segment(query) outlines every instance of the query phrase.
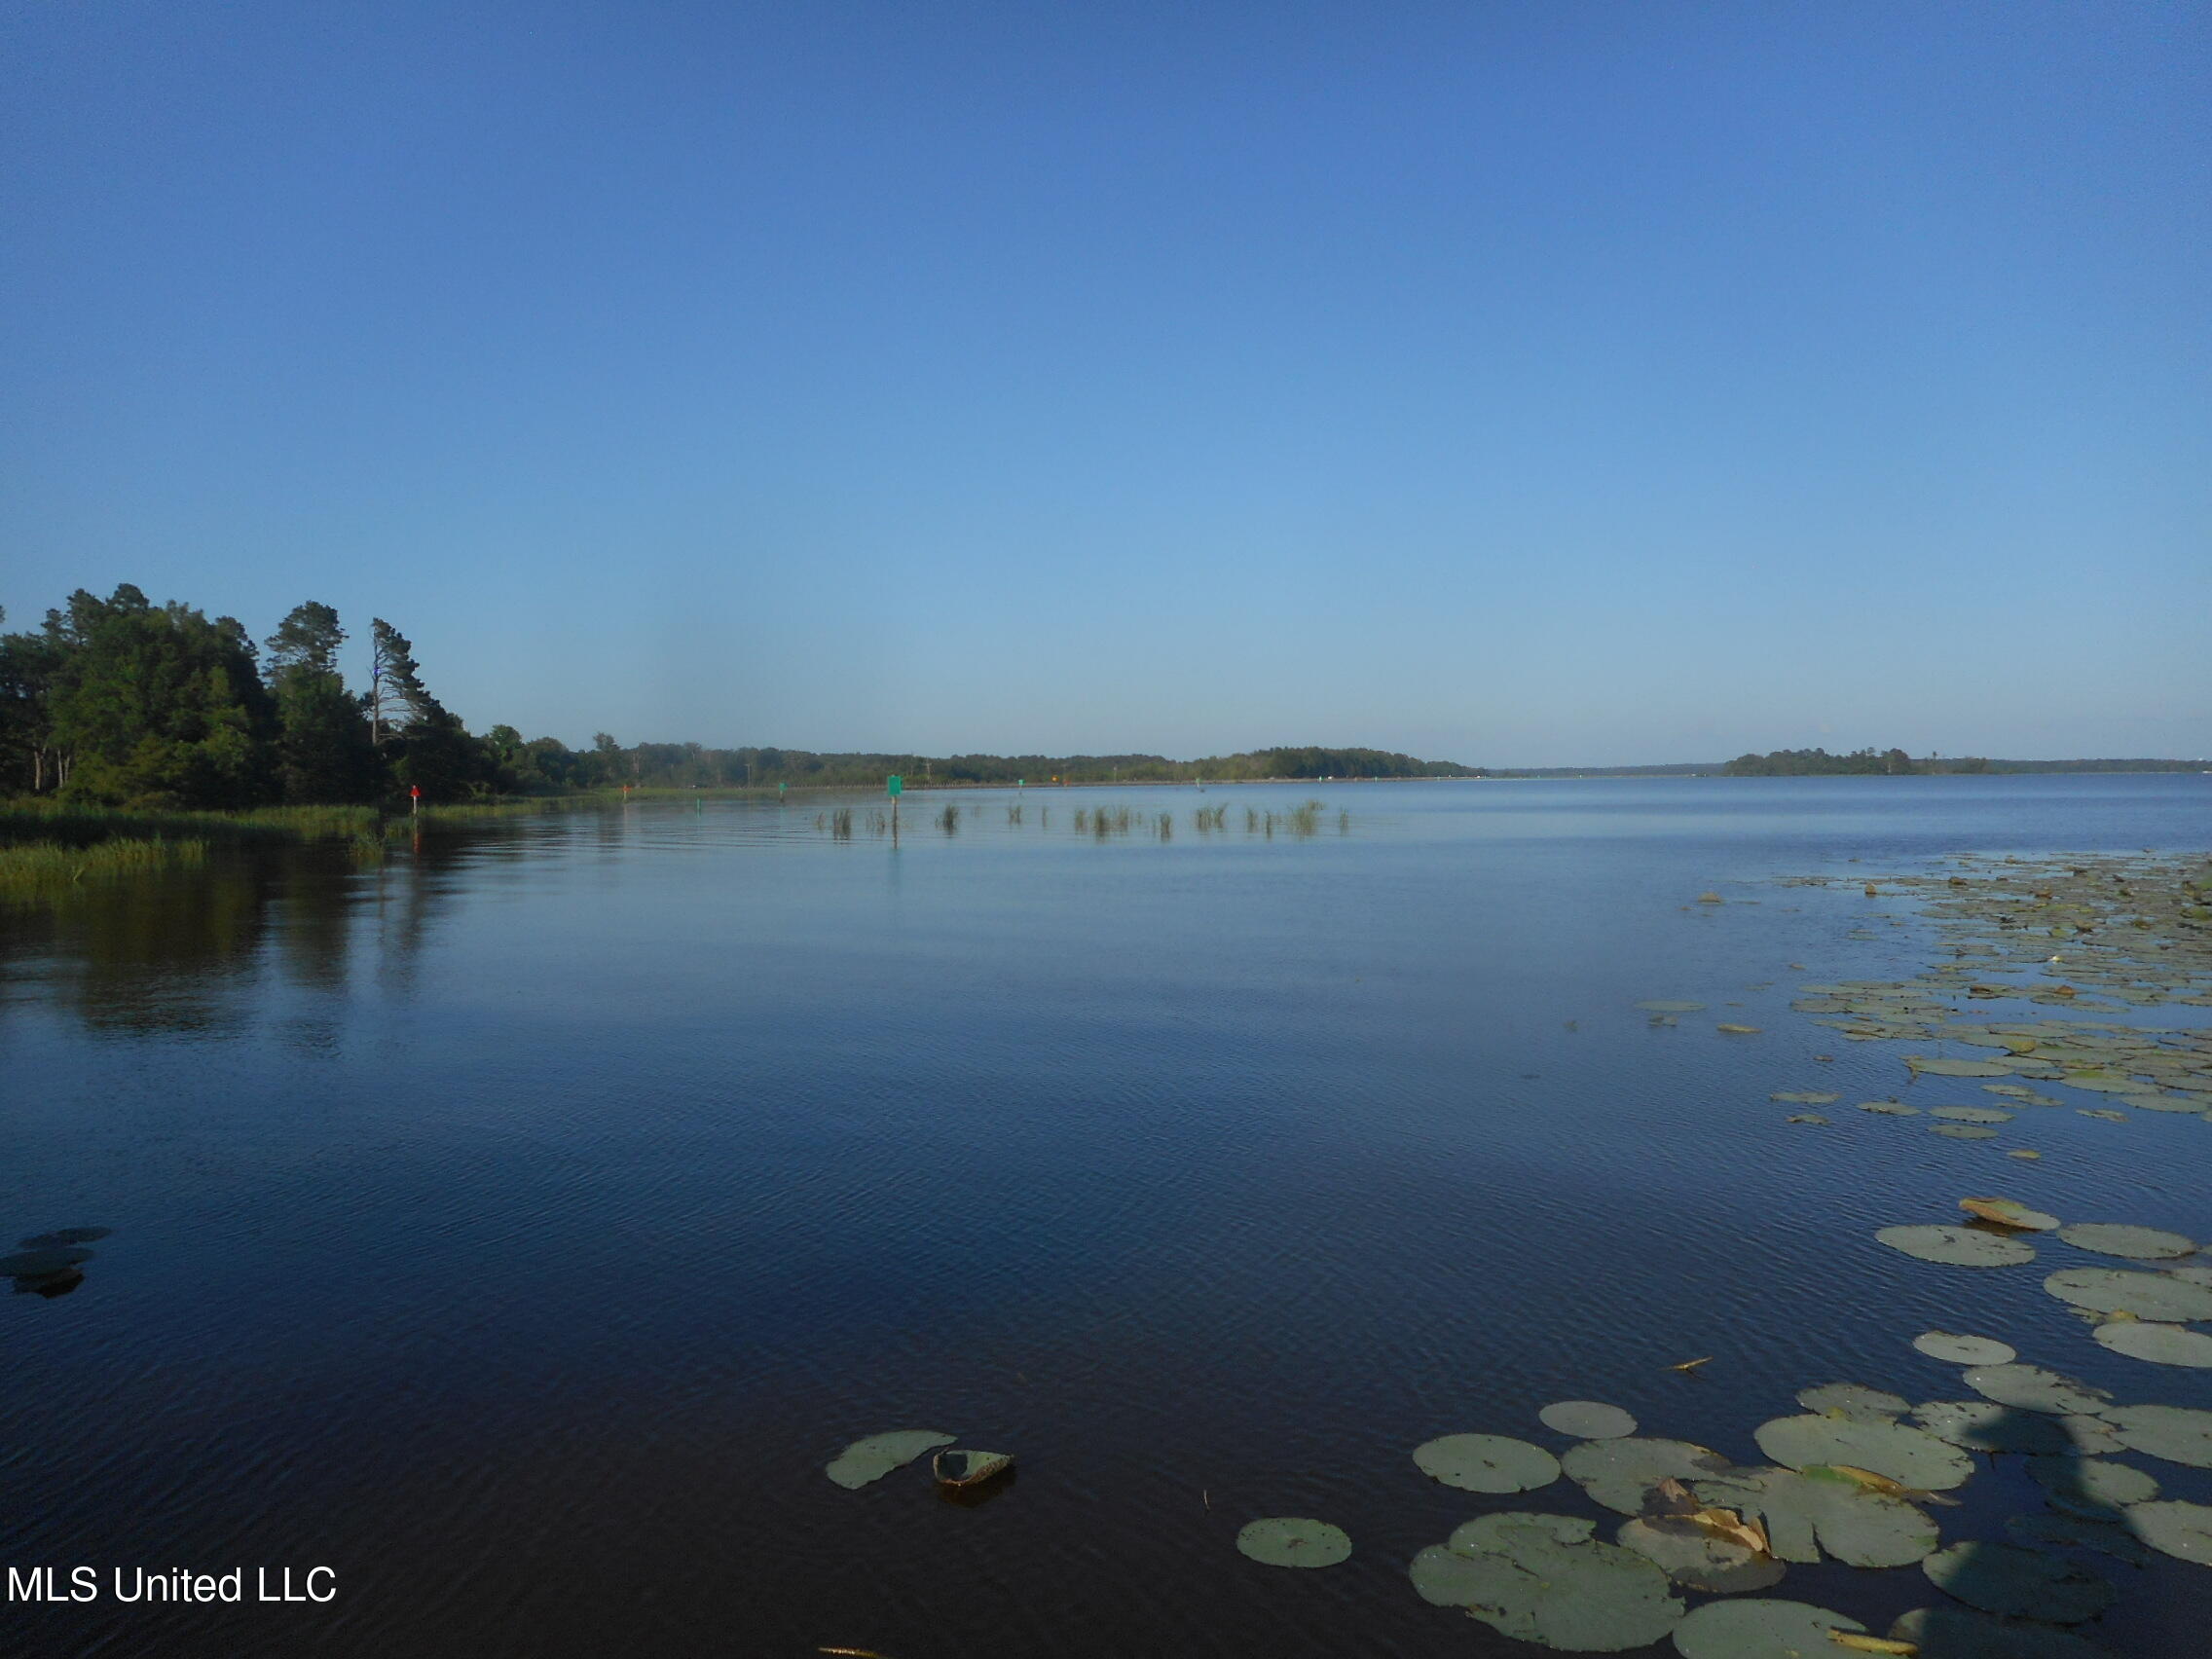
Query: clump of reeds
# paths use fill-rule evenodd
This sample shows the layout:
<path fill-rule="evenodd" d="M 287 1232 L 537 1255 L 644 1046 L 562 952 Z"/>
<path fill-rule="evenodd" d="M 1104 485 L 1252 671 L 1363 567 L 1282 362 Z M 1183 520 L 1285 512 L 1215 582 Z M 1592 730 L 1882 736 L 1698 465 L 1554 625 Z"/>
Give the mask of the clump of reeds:
<path fill-rule="evenodd" d="M 850 840 L 853 836 L 854 812 L 850 807 L 836 809 L 831 815 L 831 834 L 835 839 Z"/>
<path fill-rule="evenodd" d="M 387 855 L 387 835 L 367 829 L 354 831 L 346 844 L 348 855 L 355 864 L 381 863 Z"/>
<path fill-rule="evenodd" d="M 1023 807 L 1019 804 L 1009 805 L 1007 812 L 1007 821 L 1009 825 L 1017 826 L 1023 822 Z"/>
<path fill-rule="evenodd" d="M 938 815 L 937 821 L 943 834 L 950 836 L 957 834 L 959 827 L 960 811 L 957 805 L 947 803 Z"/>
<path fill-rule="evenodd" d="M 1247 834 L 1257 831 L 1260 827 L 1259 813 L 1253 808 L 1249 806 L 1244 808 L 1245 828 Z"/>
<path fill-rule="evenodd" d="M 1309 799 L 1286 815 L 1287 826 L 1291 833 L 1308 838 L 1317 833 L 1320 813 L 1326 803 L 1316 799 Z"/>
<path fill-rule="evenodd" d="M 55 841 L 32 841 L 0 847 L 0 894 L 20 898 L 46 895 L 90 882 L 166 869 L 203 866 L 209 847 L 204 839 L 175 839 L 157 835 L 138 837 L 119 837 L 80 846 Z"/>
<path fill-rule="evenodd" d="M 1173 830 L 1173 815 L 1168 812 L 1160 812 L 1157 817 L 1157 831 L 1159 839 L 1164 842 L 1172 838 Z"/>
<path fill-rule="evenodd" d="M 1226 803 L 1218 803 L 1212 806 L 1198 808 L 1194 815 L 1196 828 L 1202 832 L 1222 830 L 1225 827 Z"/>
<path fill-rule="evenodd" d="M 1088 808 L 1077 808 L 1074 815 L 1074 828 L 1076 832 L 1080 834 L 1086 832 L 1089 826 L 1089 813 Z"/>
<path fill-rule="evenodd" d="M 1348 810 L 1340 809 L 1338 816 L 1338 831 L 1340 835 L 1348 835 L 1350 822 Z"/>

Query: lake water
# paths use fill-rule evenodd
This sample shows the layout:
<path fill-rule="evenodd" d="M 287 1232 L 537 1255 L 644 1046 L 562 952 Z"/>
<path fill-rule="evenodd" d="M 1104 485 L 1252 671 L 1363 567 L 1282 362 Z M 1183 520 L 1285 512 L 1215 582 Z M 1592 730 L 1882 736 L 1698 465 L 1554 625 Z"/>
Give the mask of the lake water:
<path fill-rule="evenodd" d="M 1567 1482 L 1520 1498 L 1482 1498 L 1429 1483 L 1407 1454 L 1433 1435 L 1474 1429 L 1562 1446 L 1533 1414 L 1561 1397 L 1615 1401 L 1644 1427 L 1756 1461 L 1750 1432 L 1810 1383 L 1860 1380 L 1920 1399 L 1959 1397 L 1958 1374 L 1907 1346 L 1930 1325 L 1981 1330 L 2126 1397 L 2212 1407 L 2212 1374 L 2147 1366 L 2100 1349 L 2032 1272 L 1962 1277 L 1876 1245 L 1883 1224 L 1953 1219 L 1959 1195 L 1994 1189 L 2060 1213 L 2212 1235 L 2212 1127 L 2196 1116 L 2037 1117 L 2033 1166 L 1850 1111 L 1906 1086 L 1896 1044 L 1846 1044 L 1788 1005 L 1804 981 L 1906 977 L 1930 962 L 1931 924 L 1857 879 L 1957 853 L 2212 848 L 2212 777 L 1682 780 L 1040 792 L 908 795 L 897 847 L 870 832 L 877 801 L 653 803 L 500 821 L 359 868 L 334 848 L 290 849 L 0 919 L 0 1241 L 63 1226 L 112 1227 L 72 1295 L 0 1298 L 0 1565 L 336 1570 L 329 1605 L 0 1607 L 10 1653 L 805 1655 L 839 1645 L 903 1658 L 1535 1654 L 1411 1592 L 1406 1561 L 1475 1513 L 1524 1507 L 1616 1521 Z M 926 1426 L 1019 1456 L 1017 1476 L 986 1503 L 943 1501 L 919 1467 L 853 1493 L 821 1472 L 848 1440 Z M 2124 1655 L 2198 1653 L 2212 1572 L 2163 1560 L 2133 1569 L 2098 1639 Z M 1773 1594 L 1835 1607 L 1874 1628 L 1937 1596 L 1917 1571 L 1798 1566 Z M 1237 1527 L 1265 1515 L 1317 1515 L 1351 1533 L 1353 1558 L 1323 1572 L 1281 1572 L 1237 1555 Z M 2012 1458 L 1939 1518 L 1947 1536 L 2001 1536 L 2005 1502 L 2041 1507 Z M 1174 814 L 1173 838 L 1075 829 L 1079 808 Z M 1772 1092 L 1840 1091 L 1828 1128 L 1788 1124 Z M 2212 1502 L 2212 1475 L 2140 1457 L 2173 1496 Z M 1633 1006 L 1656 997 L 1712 1005 L 1666 1027 Z M 2200 1024 L 2212 1010 L 2160 1008 L 2145 1023 Z M 1287 816 L 1309 796 L 1326 803 L 1307 835 Z M 856 806 L 852 839 L 816 814 Z"/>

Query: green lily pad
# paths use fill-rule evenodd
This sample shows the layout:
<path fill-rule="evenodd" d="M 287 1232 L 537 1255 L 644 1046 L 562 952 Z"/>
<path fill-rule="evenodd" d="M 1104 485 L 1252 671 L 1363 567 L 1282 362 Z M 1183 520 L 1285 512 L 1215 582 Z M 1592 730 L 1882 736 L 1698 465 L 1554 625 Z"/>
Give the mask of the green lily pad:
<path fill-rule="evenodd" d="M 2129 1312 L 2143 1319 L 2175 1323 L 2212 1319 L 2212 1288 L 2170 1273 L 2105 1268 L 2078 1268 L 2054 1272 L 2044 1280 L 2046 1291 L 2074 1306 L 2104 1313 Z"/>
<path fill-rule="evenodd" d="M 1925 1573 L 1939 1589 L 1981 1610 L 2007 1616 L 2030 1616 L 2053 1624 L 2078 1624 L 2101 1612 L 2115 1595 L 2111 1583 L 2090 1569 L 2039 1551 L 2004 1543 L 1965 1540 L 1929 1556 L 1921 1565 Z"/>
<path fill-rule="evenodd" d="M 957 1437 L 933 1430 L 903 1430 L 875 1435 L 851 1443 L 825 1470 L 833 1483 L 854 1491 L 908 1464 L 926 1453 L 954 1444 Z"/>
<path fill-rule="evenodd" d="M 2066 1242 L 2089 1251 L 2134 1259 L 2171 1259 L 2194 1254 L 2195 1242 L 2177 1234 L 2134 1226 L 2090 1223 L 2066 1226 L 2057 1235 Z"/>
<path fill-rule="evenodd" d="M 0 1257 L 0 1277 L 34 1278 L 51 1276 L 64 1272 L 91 1259 L 95 1252 L 79 1247 L 59 1247 L 31 1250 Z"/>
<path fill-rule="evenodd" d="M 2162 1405 L 2152 1404 L 2110 1408 L 2102 1415 L 2122 1445 L 2134 1450 L 2192 1467 L 2212 1468 L 2212 1412 Z"/>
<path fill-rule="evenodd" d="M 1628 1437 L 1582 1443 L 1567 1450 L 1559 1460 L 1566 1474 L 1597 1503 L 1632 1517 L 1644 1511 L 1646 1493 L 1670 1478 L 1686 1482 L 1730 1468 L 1728 1458 L 1706 1447 L 1668 1439 Z"/>
<path fill-rule="evenodd" d="M 1906 1056 L 1906 1065 L 1917 1072 L 1947 1077 L 1970 1078 L 1984 1078 L 2008 1075 L 2015 1069 L 2011 1064 L 2002 1062 Z"/>
<path fill-rule="evenodd" d="M 2100 1073 L 2082 1072 L 2078 1073 L 2063 1073 L 2058 1080 L 2071 1087 L 2093 1092 L 2112 1093 L 2126 1093 L 2135 1092 L 2149 1087 L 2127 1076 L 2108 1072 Z"/>
<path fill-rule="evenodd" d="M 1239 1530 L 1235 1542 L 1238 1551 L 1255 1562 L 1273 1567 L 1310 1568 L 1338 1564 L 1348 1558 L 1352 1548 L 1347 1534 L 1331 1524 L 1308 1518 L 1267 1518 L 1249 1522 Z"/>
<path fill-rule="evenodd" d="M 2144 1501 L 2127 1509 L 2127 1523 L 2143 1541 L 2163 1554 L 2201 1566 L 2212 1566 L 2212 1506 L 2177 1500 Z"/>
<path fill-rule="evenodd" d="M 1561 1465 L 1551 1453 L 1530 1443 L 1506 1437 L 1475 1433 L 1441 1436 L 1417 1448 L 1412 1456 L 1420 1470 L 1447 1486 L 1477 1493 L 1503 1493 L 1532 1491 L 1550 1484 L 1560 1476 Z"/>
<path fill-rule="evenodd" d="M 1940 1606 L 1909 1610 L 1893 1623 L 1888 1633 L 1890 1639 L 1916 1643 L 1925 1659 L 2113 1659 L 2108 1650 L 2073 1633 L 2044 1625 L 2011 1623 L 1961 1606 Z"/>
<path fill-rule="evenodd" d="M 1905 1487 L 1927 1491 L 1943 1491 L 1962 1485 L 1973 1474 L 1973 1462 L 1966 1453 L 1920 1429 L 1893 1421 L 1856 1421 L 1825 1416 L 1800 1416 L 1774 1419 L 1760 1425 L 1753 1435 L 1762 1453 L 1776 1463 L 1801 1471 L 1814 1466 L 1849 1465 L 1884 1475 Z"/>
<path fill-rule="evenodd" d="M 1994 1108 L 1955 1105 L 1931 1108 L 1931 1116 L 1960 1123 L 1979 1124 L 1994 1124 L 2011 1122 L 2016 1114 Z"/>
<path fill-rule="evenodd" d="M 2006 1531 L 2015 1541 L 2032 1549 L 2079 1549 L 2092 1551 L 2135 1567 L 2149 1566 L 2153 1555 L 2128 1529 L 2104 1515 L 2065 1511 L 2012 1515 L 2006 1520 Z"/>
<path fill-rule="evenodd" d="M 2093 1339 L 2109 1349 L 2146 1362 L 2192 1368 L 2212 1368 L 2212 1337 L 2181 1325 L 2130 1319 L 2102 1324 L 2092 1330 Z"/>
<path fill-rule="evenodd" d="M 2041 1152 L 2033 1149 L 2011 1149 L 2007 1152 L 2006 1156 L 2013 1160 L 2032 1161 L 2040 1160 L 2042 1156 Z"/>
<path fill-rule="evenodd" d="M 1984 1365 L 2008 1363 L 2017 1358 L 2016 1349 L 1994 1339 L 1931 1330 L 1914 1339 L 1913 1346 L 1921 1353 L 1943 1362 L 1962 1365 Z"/>
<path fill-rule="evenodd" d="M 1693 1610 L 1674 1631 L 1674 1644 L 1683 1659 L 1797 1659 L 1844 1652 L 1830 1638 L 1831 1631 L 1862 1633 L 1865 1626 L 1843 1615 L 1802 1603 L 1778 1600 L 1754 1600 L 1708 1604 Z"/>
<path fill-rule="evenodd" d="M 2122 1123 L 2127 1121 L 2126 1114 L 2109 1109 L 2078 1109 L 2078 1115 L 2108 1122 Z"/>
<path fill-rule="evenodd" d="M 1971 1198 L 1960 1201 L 1962 1207 L 1981 1220 L 2020 1231 L 2039 1232 L 2056 1231 L 2061 1225 L 2058 1218 L 2031 1208 L 2015 1200 L 2002 1198 Z"/>
<path fill-rule="evenodd" d="M 94 1242 L 112 1235 L 112 1228 L 92 1226 L 61 1228 L 45 1234 L 23 1238 L 18 1242 L 20 1248 L 31 1250 L 62 1248 Z"/>
<path fill-rule="evenodd" d="M 2015 1362 L 2007 1365 L 1971 1367 L 1961 1377 L 1968 1387 L 2002 1405 L 2052 1415 L 2096 1414 L 2111 1402 L 2110 1392 L 2031 1364 Z"/>
<path fill-rule="evenodd" d="M 1781 1580 L 1787 1570 L 1783 1562 L 1735 1539 L 1716 1536 L 1684 1517 L 1659 1517 L 1628 1519 L 1616 1532 L 1616 1542 L 1655 1562 L 1675 1584 L 1712 1594 L 1739 1594 L 1768 1588 Z"/>
<path fill-rule="evenodd" d="M 1872 1114 L 1894 1116 L 1912 1116 L 1921 1114 L 1919 1108 L 1895 1101 L 1870 1101 L 1859 1103 L 1858 1109 Z"/>
<path fill-rule="evenodd" d="M 1574 1400 L 1546 1405 L 1538 1414 L 1539 1421 L 1556 1432 L 1579 1439 L 1596 1440 L 1619 1438 L 1634 1435 L 1638 1425 L 1636 1419 L 1621 1408 L 1601 1402 Z"/>
<path fill-rule="evenodd" d="M 1931 1402 L 1915 1407 L 1911 1415 L 1916 1424 L 1948 1443 L 1971 1451 L 2018 1453 L 2034 1456 L 2094 1455 L 2119 1450 L 2122 1443 L 2116 1430 L 2096 1417 L 2081 1416 L 2048 1417 L 2028 1415 L 1988 1400 Z"/>
<path fill-rule="evenodd" d="M 1418 1592 L 1434 1604 L 1461 1606 L 1504 1635 L 1564 1651 L 1609 1652 L 1641 1647 L 1663 1638 L 1681 1619 L 1683 1608 L 1660 1567 L 1632 1550 L 1594 1539 L 1592 1521 L 1509 1511 L 1482 1517 L 1456 1530 L 1445 1546 L 1430 1546 L 1418 1554 L 1410 1572 Z"/>
<path fill-rule="evenodd" d="M 1799 1564 L 1817 1564 L 1825 1554 L 1854 1567 L 1896 1567 L 1919 1561 L 1937 1545 L 1937 1529 L 1925 1513 L 1904 1499 L 1871 1492 L 1847 1476 L 1819 1468 L 1804 1470 L 1741 1468 L 1694 1482 L 1693 1491 L 1702 1502 L 1740 1510 L 1747 1517 L 1762 1520 L 1775 1557 Z"/>
<path fill-rule="evenodd" d="M 1809 1387 L 1796 1393 L 1796 1401 L 1809 1412 L 1857 1422 L 1894 1421 L 1909 1410 L 1909 1402 L 1899 1396 L 1856 1382 L 1839 1382 Z"/>
<path fill-rule="evenodd" d="M 1971 1124 L 1931 1124 L 1931 1132 L 1943 1137 L 1964 1140 L 1976 1140 L 1996 1138 L 1999 1132 L 1993 1128 Z"/>
<path fill-rule="evenodd" d="M 1703 1011 L 1708 1006 L 1700 1001 L 1646 1000 L 1635 1004 L 1638 1009 L 1653 1013 L 1677 1014 Z"/>
<path fill-rule="evenodd" d="M 2108 1516 L 2125 1505 L 2146 1502 L 2157 1496 L 2159 1487 L 2154 1476 L 2133 1466 L 2105 1459 L 2047 1456 L 2031 1457 L 2027 1465 L 2032 1478 L 2047 1492 L 2054 1502 L 2062 1501 L 2074 1510 Z"/>
<path fill-rule="evenodd" d="M 1966 1227 L 1945 1225 L 1891 1226 L 1876 1232 L 1877 1241 L 1918 1259 L 1947 1265 L 1986 1268 L 2024 1264 L 2035 1259 L 2035 1248 L 2022 1238 Z"/>
<path fill-rule="evenodd" d="M 1784 1091 L 1771 1094 L 1770 1099 L 1776 1102 L 1818 1106 L 1831 1104 L 1841 1098 L 1838 1094 L 1831 1092 L 1806 1091 Z"/>

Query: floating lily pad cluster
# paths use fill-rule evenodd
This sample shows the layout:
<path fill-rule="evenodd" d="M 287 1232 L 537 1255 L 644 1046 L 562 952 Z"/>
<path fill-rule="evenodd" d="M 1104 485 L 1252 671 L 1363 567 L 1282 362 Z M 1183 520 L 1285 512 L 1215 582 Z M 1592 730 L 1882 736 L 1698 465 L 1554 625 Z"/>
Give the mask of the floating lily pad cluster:
<path fill-rule="evenodd" d="M 111 1235 L 111 1230 L 103 1227 L 69 1227 L 19 1239 L 17 1251 L 0 1257 L 0 1276 L 11 1280 L 16 1293 L 40 1295 L 51 1299 L 68 1293 L 83 1282 L 83 1265 L 96 1254 L 87 1246 Z"/>

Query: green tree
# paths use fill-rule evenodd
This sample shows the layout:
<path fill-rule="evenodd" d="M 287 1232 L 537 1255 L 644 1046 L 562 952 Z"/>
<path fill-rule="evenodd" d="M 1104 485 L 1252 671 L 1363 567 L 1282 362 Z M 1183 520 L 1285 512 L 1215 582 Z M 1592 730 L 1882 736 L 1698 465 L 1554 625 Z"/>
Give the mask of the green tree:
<path fill-rule="evenodd" d="M 295 608 L 267 641 L 267 674 L 276 712 L 279 783 L 284 799 L 307 803 L 347 802 L 371 798 L 379 789 L 378 765 L 360 700 L 348 692 L 337 665 L 338 651 L 346 637 L 336 610 L 325 605 L 310 601 Z"/>
<path fill-rule="evenodd" d="M 107 804 L 231 808 L 260 803 L 274 794 L 275 708 L 257 671 L 255 646 L 235 618 L 206 616 L 180 602 L 155 608 L 136 587 L 124 583 L 104 602 L 81 589 L 70 597 L 67 610 L 49 612 L 46 633 L 59 656 L 48 695 L 54 747 L 59 751 L 65 796 Z"/>

